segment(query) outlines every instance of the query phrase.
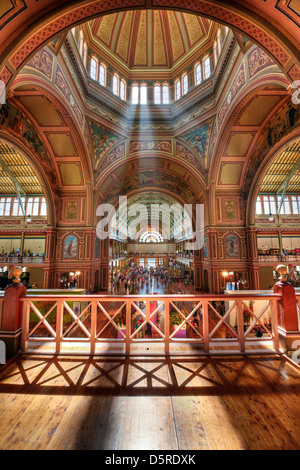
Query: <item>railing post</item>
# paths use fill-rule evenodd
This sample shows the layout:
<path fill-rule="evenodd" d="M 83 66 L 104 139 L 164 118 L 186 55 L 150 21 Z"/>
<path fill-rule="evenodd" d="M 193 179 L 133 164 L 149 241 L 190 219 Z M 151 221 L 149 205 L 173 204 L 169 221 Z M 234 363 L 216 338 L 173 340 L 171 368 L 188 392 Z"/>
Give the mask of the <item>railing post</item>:
<path fill-rule="evenodd" d="M 274 349 L 276 352 L 280 352 L 279 343 L 279 334 L 278 325 L 279 327 L 278 320 L 278 301 L 277 299 L 273 299 L 271 303 L 272 309 L 272 331 L 274 339 L 273 341 L 273 345 Z"/>
<path fill-rule="evenodd" d="M 91 328 L 90 332 L 91 336 L 90 353 L 92 355 L 94 355 L 95 351 L 96 336 L 97 330 L 96 332 L 97 324 L 96 326 L 97 312 L 97 302 L 96 300 L 92 300 L 91 307 Z"/>
<path fill-rule="evenodd" d="M 238 337 L 239 338 L 240 352 L 243 353 L 245 352 L 245 334 L 244 329 L 243 310 L 243 304 L 242 300 L 238 299 L 237 301 L 236 299 L 237 315 Z"/>
<path fill-rule="evenodd" d="M 208 302 L 207 300 L 203 300 L 203 327 L 204 345 L 204 349 L 205 353 L 209 354 L 209 319 Z"/>
<path fill-rule="evenodd" d="M 63 331 L 63 319 L 64 305 L 64 301 L 59 299 L 57 305 L 57 311 L 56 330 L 56 349 L 55 353 L 56 355 L 60 354 Z"/>
<path fill-rule="evenodd" d="M 29 324 L 30 310 L 30 303 L 28 300 L 27 302 L 23 302 L 23 307 L 22 311 L 23 313 L 22 318 L 22 329 L 21 346 L 21 350 L 22 352 L 26 352 L 28 345 Z"/>
<path fill-rule="evenodd" d="M 131 327 L 131 302 L 130 300 L 126 300 L 126 329 L 125 348 L 125 353 L 126 355 L 130 355 L 130 347 Z"/>
<path fill-rule="evenodd" d="M 165 302 L 165 355 L 169 355 L 170 353 L 170 302 L 171 301 L 167 300 Z"/>

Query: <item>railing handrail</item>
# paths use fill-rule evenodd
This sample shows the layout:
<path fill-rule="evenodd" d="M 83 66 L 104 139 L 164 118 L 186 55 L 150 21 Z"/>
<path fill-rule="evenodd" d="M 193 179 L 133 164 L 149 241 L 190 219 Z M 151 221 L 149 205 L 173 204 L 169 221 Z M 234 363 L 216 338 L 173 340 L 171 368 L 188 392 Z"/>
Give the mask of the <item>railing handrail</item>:
<path fill-rule="evenodd" d="M 174 300 L 201 300 L 214 301 L 218 300 L 220 301 L 241 300 L 251 300 L 255 299 L 260 300 L 264 300 L 281 299 L 282 295 L 273 293 L 275 294 L 219 294 L 213 295 L 205 294 L 201 295 L 193 294 L 163 294 L 155 295 L 157 294 L 135 295 L 111 295 L 105 294 L 101 295 L 97 294 L 79 295 L 38 295 L 27 295 L 19 299 L 22 301 L 26 301 L 26 299 L 43 300 L 52 300 L 56 299 L 65 300 L 72 300 L 76 299 L 81 300 L 98 300 L 96 299 L 117 301 L 128 300 L 141 300 L 145 299 L 150 300 L 165 300 L 170 298 Z M 300 293 L 295 295 L 300 296 Z"/>

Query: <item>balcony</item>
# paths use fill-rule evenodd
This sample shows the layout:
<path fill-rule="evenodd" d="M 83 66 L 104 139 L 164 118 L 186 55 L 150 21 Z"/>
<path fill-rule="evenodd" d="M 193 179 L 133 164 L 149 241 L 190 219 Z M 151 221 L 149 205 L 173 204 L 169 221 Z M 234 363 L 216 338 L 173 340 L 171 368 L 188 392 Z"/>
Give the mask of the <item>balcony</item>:
<path fill-rule="evenodd" d="M 279 249 L 271 249 L 269 250 L 258 250 L 258 256 L 259 262 L 275 262 L 273 263 L 282 262 L 286 262 L 295 263 L 300 262 L 300 249 L 290 250 L 283 250 L 283 255 L 280 255 L 280 253 Z"/>
<path fill-rule="evenodd" d="M 44 257 L 40 256 L 29 256 L 24 257 L 12 256 L 1 256 L 0 259 L 0 264 L 14 264 L 18 265 L 23 264 L 41 264 L 45 261 Z"/>

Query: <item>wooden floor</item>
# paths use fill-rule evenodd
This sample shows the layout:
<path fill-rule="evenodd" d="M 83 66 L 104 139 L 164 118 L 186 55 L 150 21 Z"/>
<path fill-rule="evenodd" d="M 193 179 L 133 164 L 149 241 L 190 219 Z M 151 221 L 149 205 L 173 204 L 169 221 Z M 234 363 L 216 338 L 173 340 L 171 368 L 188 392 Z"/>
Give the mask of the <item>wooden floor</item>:
<path fill-rule="evenodd" d="M 198 359 L 162 358 L 110 358 L 22 356 L 5 366 L 0 366 L 0 449 L 59 449 L 146 450 L 274 449 L 300 449 L 300 372 L 282 357 L 202 357 Z"/>

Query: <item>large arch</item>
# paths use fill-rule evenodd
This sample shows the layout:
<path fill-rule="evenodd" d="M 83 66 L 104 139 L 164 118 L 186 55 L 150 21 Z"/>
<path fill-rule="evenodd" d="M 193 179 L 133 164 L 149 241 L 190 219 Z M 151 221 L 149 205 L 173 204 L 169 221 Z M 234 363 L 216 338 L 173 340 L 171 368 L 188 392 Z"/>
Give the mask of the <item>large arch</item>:
<path fill-rule="evenodd" d="M 202 0 L 194 3 L 189 0 L 127 0 L 115 0 L 83 2 L 79 0 L 69 3 L 57 1 L 44 0 L 29 6 L 23 0 L 8 10 L 2 16 L 0 59 L 2 64 L 0 77 L 8 86 L 18 72 L 38 49 L 53 38 L 78 24 L 101 15 L 123 10 L 152 8 L 161 9 L 174 9 L 201 15 L 226 25 L 237 30 L 261 46 L 280 66 L 292 82 L 300 77 L 299 55 L 298 57 L 299 12 L 290 8 L 286 1 L 278 0 L 266 5 L 256 0 L 247 1 L 247 8 L 242 0 L 228 1 Z"/>
<path fill-rule="evenodd" d="M 272 148 L 264 159 L 259 167 L 251 186 L 246 211 L 246 221 L 247 225 L 255 226 L 255 209 L 256 199 L 258 195 L 260 187 L 270 166 L 274 163 L 279 156 L 293 144 L 299 140 L 299 128 L 292 131 L 292 132 L 284 137 Z"/>
<path fill-rule="evenodd" d="M 47 223 L 48 227 L 52 227 L 56 225 L 57 205 L 57 198 L 54 192 L 53 192 L 51 184 L 48 178 L 44 169 L 40 163 L 34 152 L 24 145 L 24 142 L 21 141 L 13 136 L 9 133 L 2 129 L 0 129 L 0 141 L 2 141 L 21 155 L 32 169 L 40 183 L 43 190 L 43 194 L 46 200 L 47 204 Z"/>

